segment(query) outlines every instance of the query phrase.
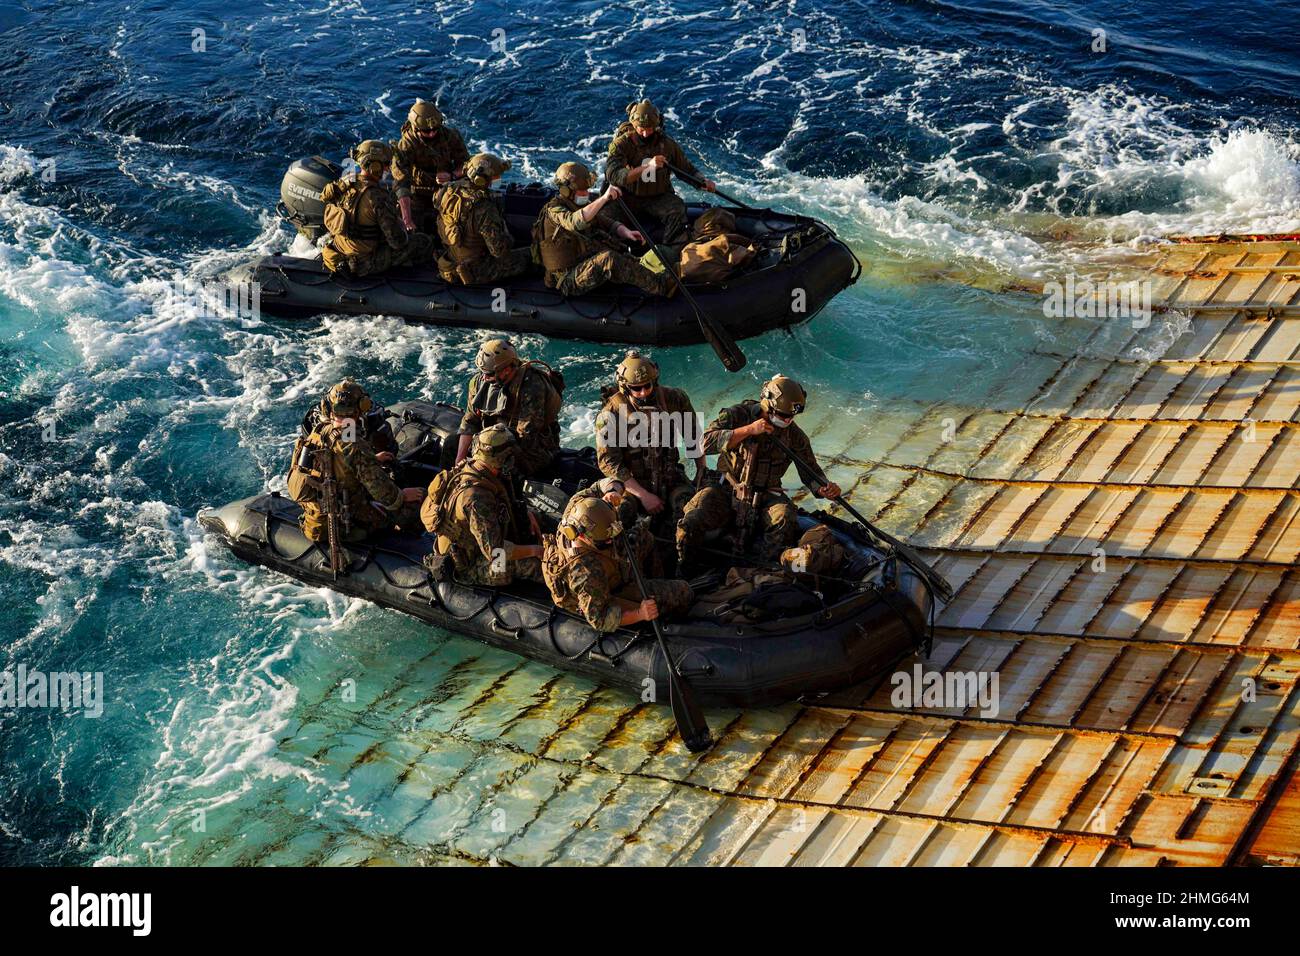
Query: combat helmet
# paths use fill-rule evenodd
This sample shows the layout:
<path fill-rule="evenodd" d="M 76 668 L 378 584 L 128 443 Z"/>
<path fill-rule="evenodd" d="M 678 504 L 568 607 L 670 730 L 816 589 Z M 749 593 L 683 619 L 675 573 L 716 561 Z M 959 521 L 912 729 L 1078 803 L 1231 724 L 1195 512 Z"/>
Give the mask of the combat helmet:
<path fill-rule="evenodd" d="M 418 133 L 432 132 L 440 129 L 444 122 L 444 116 L 434 103 L 423 100 L 417 100 L 412 106 L 408 113 L 407 121 L 411 128 Z"/>
<path fill-rule="evenodd" d="M 567 198 L 571 196 L 574 192 L 590 188 L 594 181 L 594 177 L 589 169 L 582 163 L 570 161 L 562 164 L 558 167 L 554 179 L 559 189 L 561 195 Z"/>
<path fill-rule="evenodd" d="M 616 381 L 620 390 L 631 397 L 631 389 L 635 387 L 654 386 L 659 380 L 659 368 L 653 360 L 635 350 L 630 350 L 616 368 Z"/>
<path fill-rule="evenodd" d="M 762 411 L 770 418 L 775 415 L 784 419 L 789 419 L 805 410 L 807 398 L 806 392 L 800 384 L 785 375 L 776 375 L 764 385 L 760 395 Z"/>
<path fill-rule="evenodd" d="M 502 423 L 497 423 L 482 430 L 475 436 L 472 452 L 474 460 L 496 469 L 503 469 L 514 455 L 517 443 L 516 437 L 509 427 Z"/>
<path fill-rule="evenodd" d="M 481 188 L 488 188 L 493 180 L 502 175 L 511 168 L 511 162 L 489 153 L 480 153 L 471 157 L 466 163 L 464 169 L 465 177 L 475 185 Z"/>
<path fill-rule="evenodd" d="M 520 361 L 514 346 L 507 339 L 490 339 L 481 345 L 475 357 L 475 366 L 482 372 L 494 375 L 508 367 L 518 365 Z"/>
<path fill-rule="evenodd" d="M 602 498 L 591 497 L 583 499 L 574 504 L 559 528 L 561 534 L 569 541 L 575 541 L 581 534 L 600 546 L 604 546 L 620 533 L 622 528 L 614 508 Z"/>
<path fill-rule="evenodd" d="M 649 99 L 644 99 L 640 101 L 628 104 L 626 110 L 629 121 L 635 126 L 656 129 L 662 128 L 662 117 L 659 111 Z"/>
<path fill-rule="evenodd" d="M 370 411 L 373 406 L 373 402 L 363 387 L 351 379 L 345 379 L 332 387 L 327 394 L 325 403 L 330 413 L 338 418 L 352 418 Z"/>
<path fill-rule="evenodd" d="M 364 172 L 371 163 L 377 162 L 387 167 L 391 161 L 393 153 L 392 148 L 388 143 L 381 140 L 365 140 L 351 151 L 351 157 Z"/>

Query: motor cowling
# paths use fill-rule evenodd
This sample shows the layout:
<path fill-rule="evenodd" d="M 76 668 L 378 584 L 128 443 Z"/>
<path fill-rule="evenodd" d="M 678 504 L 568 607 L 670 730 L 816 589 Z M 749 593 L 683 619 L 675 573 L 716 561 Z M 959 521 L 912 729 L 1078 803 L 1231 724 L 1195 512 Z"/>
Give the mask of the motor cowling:
<path fill-rule="evenodd" d="M 276 209 L 284 219 L 296 228 L 299 233 L 313 243 L 326 232 L 324 224 L 324 205 L 320 195 L 325 186 L 342 175 L 342 167 L 318 155 L 296 161 L 290 166 L 282 180 L 280 191 L 281 200 Z"/>

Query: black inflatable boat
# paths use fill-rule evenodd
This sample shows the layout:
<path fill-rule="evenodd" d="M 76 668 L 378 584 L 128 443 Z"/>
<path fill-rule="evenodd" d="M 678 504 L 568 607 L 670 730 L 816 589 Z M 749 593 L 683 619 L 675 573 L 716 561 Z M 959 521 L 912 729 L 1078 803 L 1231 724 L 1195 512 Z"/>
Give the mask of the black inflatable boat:
<path fill-rule="evenodd" d="M 667 646 L 703 702 L 710 705 L 765 706 L 850 685 L 880 673 L 925 643 L 932 607 L 924 584 L 910 567 L 871 547 L 863 532 L 831 515 L 814 516 L 829 525 L 851 555 L 834 582 L 821 581 L 821 592 L 806 588 L 801 611 L 762 618 L 709 604 L 707 587 L 689 618 L 663 622 Z M 429 537 L 390 535 L 349 548 L 350 568 L 333 580 L 325 549 L 305 538 L 298 527 L 299 506 L 278 494 L 269 492 L 199 513 L 200 523 L 241 559 L 387 607 L 545 663 L 641 694 L 647 677 L 666 687 L 667 671 L 648 624 L 603 635 L 554 605 L 544 586 L 524 581 L 500 590 L 432 582 L 421 561 L 432 545 Z M 389 409 L 405 473 L 399 476 L 406 485 L 425 481 L 453 454 L 460 411 L 443 404 L 408 402 Z M 525 494 L 544 524 L 553 527 L 570 492 L 598 475 L 591 450 L 562 452 L 551 481 L 525 483 Z M 723 576 L 716 571 L 709 577 L 716 586 Z"/>
<path fill-rule="evenodd" d="M 632 286 L 610 284 L 588 295 L 569 298 L 545 287 L 540 273 L 509 282 L 504 304 L 491 287 L 448 286 L 433 268 L 402 268 L 380 275 L 344 281 L 332 277 L 318 259 L 273 254 L 238 267 L 229 276 L 233 283 L 256 282 L 261 312 L 283 318 L 306 318 L 324 314 L 391 315 L 429 324 L 474 327 L 592 341 L 644 345 L 688 345 L 704 341 L 700 325 L 686 297 L 653 297 Z M 862 267 L 847 245 L 826 225 L 814 219 L 766 210 L 733 209 L 739 231 L 753 238 L 762 252 L 746 269 L 723 284 L 689 284 L 698 305 L 739 340 L 812 319 L 838 292 L 857 280 Z M 311 242 L 321 236 L 323 211 L 318 191 L 339 173 L 339 168 L 316 156 L 293 164 L 282 185 L 281 215 Z M 512 185 L 497 193 L 517 245 L 529 243 L 533 221 L 554 192 L 534 183 L 528 186 Z M 698 204 L 687 206 L 692 221 L 708 207 Z"/>

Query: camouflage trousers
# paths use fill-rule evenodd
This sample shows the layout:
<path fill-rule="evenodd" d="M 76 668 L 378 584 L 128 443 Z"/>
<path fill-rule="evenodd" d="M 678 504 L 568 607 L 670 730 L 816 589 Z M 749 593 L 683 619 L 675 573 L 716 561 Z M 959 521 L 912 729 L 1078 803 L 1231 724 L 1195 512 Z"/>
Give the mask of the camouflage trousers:
<path fill-rule="evenodd" d="M 646 229 L 653 229 L 652 224 L 645 221 L 647 216 L 658 222 L 662 229 L 662 244 L 669 245 L 685 244 L 687 237 L 687 214 L 684 201 L 672 191 L 654 197 L 636 197 L 624 191 L 623 200 L 630 211 Z M 621 211 L 615 207 L 606 207 L 608 211 L 630 228 L 635 228 L 631 222 L 626 220 Z"/>
<path fill-rule="evenodd" d="M 460 561 L 455 562 L 454 577 L 457 582 L 465 584 L 496 587 L 505 585 L 514 580 L 543 581 L 540 558 L 511 559 L 507 561 L 506 579 L 501 575 L 492 571 L 487 560 L 480 554 L 476 560 L 463 567 Z"/>
<path fill-rule="evenodd" d="M 652 272 L 630 255 L 612 250 L 603 250 L 582 261 L 572 268 L 562 273 L 553 273 L 547 277 L 547 284 L 567 296 L 575 296 L 589 292 L 609 282 L 627 283 L 655 295 L 667 295 L 676 288 L 668 274 L 658 275 Z"/>
<path fill-rule="evenodd" d="M 488 256 L 471 262 L 455 264 L 447 257 L 440 258 L 438 262 L 440 272 L 445 281 L 463 285 L 483 285 L 524 275 L 532 268 L 531 248 L 527 247 L 514 248 L 504 256 L 497 258 Z"/>
<path fill-rule="evenodd" d="M 686 581 L 678 579 L 652 578 L 647 577 L 644 581 L 649 597 L 657 602 L 660 617 L 676 616 L 685 614 L 694 602 L 694 592 Z M 640 604 L 643 597 L 635 581 L 631 582 L 615 593 L 614 598 L 625 609 L 629 609 Z"/>
<path fill-rule="evenodd" d="M 686 554 L 693 548 L 704 545 L 706 534 L 733 526 L 736 516 L 736 498 L 730 489 L 716 485 L 711 485 L 698 491 L 686 504 L 677 528 L 676 540 L 679 557 Z M 800 535 L 797 509 L 785 494 L 767 492 L 759 496 L 755 509 L 755 534 L 762 534 L 761 556 L 769 560 L 776 560 L 782 551 L 794 544 Z"/>
<path fill-rule="evenodd" d="M 420 507 L 418 503 L 405 503 L 395 515 L 373 504 L 354 509 L 345 522 L 346 529 L 341 536 L 344 543 L 360 543 L 376 532 L 392 530 L 395 526 L 404 532 L 417 533 L 423 530 L 419 512 Z M 328 532 L 325 514 L 313 504 L 304 507 L 299 524 L 304 534 L 308 539 L 318 543 L 326 543 Z"/>
<path fill-rule="evenodd" d="M 420 232 L 408 233 L 408 242 L 403 249 L 395 249 L 385 243 L 368 255 L 337 257 L 346 261 L 353 276 L 360 277 L 381 273 L 395 267 L 410 266 L 424 266 L 432 263 L 435 256 L 435 242 L 430 236 Z M 330 258 L 327 252 L 325 259 L 328 268 Z"/>

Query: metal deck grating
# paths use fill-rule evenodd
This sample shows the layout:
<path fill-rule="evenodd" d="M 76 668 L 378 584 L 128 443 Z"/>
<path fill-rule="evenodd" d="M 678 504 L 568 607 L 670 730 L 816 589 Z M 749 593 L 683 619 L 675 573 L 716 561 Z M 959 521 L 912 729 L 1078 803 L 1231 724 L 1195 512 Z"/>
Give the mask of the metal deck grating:
<path fill-rule="evenodd" d="M 335 768 L 366 827 L 339 834 L 313 819 L 310 791 L 287 780 L 271 814 L 262 805 L 235 815 L 205 841 L 194 862 L 359 864 L 383 862 L 1073 866 L 1300 862 L 1300 784 L 1294 761 L 1300 739 L 1300 482 L 1300 247 L 1267 242 L 1174 246 L 1155 267 L 1165 318 L 1182 322 L 1182 334 L 1161 336 L 1121 321 L 1099 322 L 1086 344 L 1067 355 L 1035 352 L 1022 407 L 1003 411 L 936 404 L 905 410 L 884 437 L 870 425 L 830 446 L 857 449 L 871 459 L 835 458 L 831 475 L 889 530 L 926 549 L 955 587 L 954 600 L 941 611 L 932 656 L 921 664 L 927 671 L 997 671 L 999 712 L 897 709 L 884 679 L 807 704 L 709 715 L 719 744 L 701 756 L 683 750 L 668 712 L 487 648 L 454 655 L 445 641 L 413 660 L 376 659 L 349 715 L 309 704 L 283 747 Z"/>

